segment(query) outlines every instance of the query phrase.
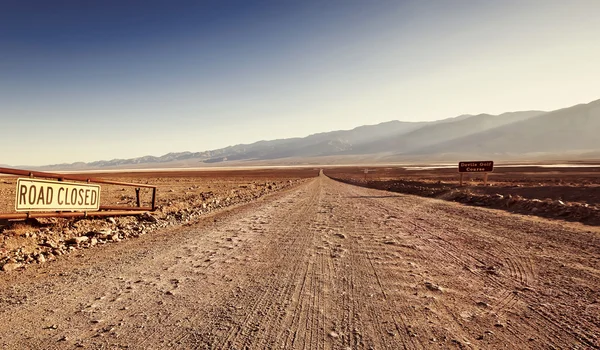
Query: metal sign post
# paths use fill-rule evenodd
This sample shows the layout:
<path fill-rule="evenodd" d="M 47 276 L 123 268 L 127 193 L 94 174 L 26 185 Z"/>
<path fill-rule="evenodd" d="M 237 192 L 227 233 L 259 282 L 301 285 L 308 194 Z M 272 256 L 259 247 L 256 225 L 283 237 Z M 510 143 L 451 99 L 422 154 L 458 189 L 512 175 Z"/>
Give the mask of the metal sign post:
<path fill-rule="evenodd" d="M 50 173 L 0 167 L 0 173 L 28 177 L 17 179 L 15 209 L 17 213 L 0 213 L 0 220 L 8 220 L 34 218 L 59 217 L 115 216 L 134 215 L 139 215 L 156 209 L 157 190 L 156 186 L 98 179 L 77 175 Z M 99 184 L 104 184 L 135 187 L 136 197 L 136 206 L 110 205 L 100 205 L 100 188 Z M 141 207 L 140 188 L 152 190 L 151 206 Z M 66 180 L 79 182 L 64 182 Z"/>
<path fill-rule="evenodd" d="M 464 173 L 484 173 L 484 186 L 487 186 L 488 178 L 488 173 L 493 172 L 494 166 L 494 161 L 466 161 L 464 162 L 459 162 L 458 169 L 460 176 L 460 186 L 463 186 L 463 177 Z"/>

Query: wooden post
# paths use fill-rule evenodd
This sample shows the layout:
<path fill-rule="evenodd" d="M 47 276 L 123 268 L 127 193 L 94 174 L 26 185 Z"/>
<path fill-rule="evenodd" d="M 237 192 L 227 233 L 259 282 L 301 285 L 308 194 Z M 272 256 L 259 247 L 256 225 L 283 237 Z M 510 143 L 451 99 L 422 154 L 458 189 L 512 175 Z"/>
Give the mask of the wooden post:
<path fill-rule="evenodd" d="M 152 211 L 155 211 L 156 209 L 156 195 L 157 189 L 155 188 L 153 188 L 152 199 Z M 322 173 L 322 170 L 321 171 Z"/>
<path fill-rule="evenodd" d="M 460 173 L 460 185 L 462 188 L 463 184 L 463 173 Z"/>
<path fill-rule="evenodd" d="M 137 207 L 141 207 L 140 192 L 140 188 L 135 188 L 136 196 Z"/>
<path fill-rule="evenodd" d="M 484 173 L 484 186 L 487 186 L 488 178 L 488 173 L 486 173 L 488 172 Z"/>

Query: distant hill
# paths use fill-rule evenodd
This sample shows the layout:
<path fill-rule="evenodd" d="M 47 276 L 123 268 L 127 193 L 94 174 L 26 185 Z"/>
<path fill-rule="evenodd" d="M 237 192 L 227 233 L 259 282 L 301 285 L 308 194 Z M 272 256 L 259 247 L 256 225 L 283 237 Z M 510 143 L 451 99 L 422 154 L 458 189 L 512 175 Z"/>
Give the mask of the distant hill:
<path fill-rule="evenodd" d="M 587 104 L 583 104 L 543 114 L 524 120 L 484 131 L 476 134 L 460 137 L 420 149 L 416 154 L 463 153 L 506 155 L 541 154 L 545 153 L 558 154 L 578 152 L 585 154 L 600 150 L 600 100 Z"/>
<path fill-rule="evenodd" d="M 175 167 L 240 164 L 297 164 L 340 163 L 356 161 L 364 162 L 423 161 L 434 159 L 448 161 L 466 157 L 492 157 L 496 159 L 562 159 L 582 157 L 593 158 L 600 154 L 600 100 L 551 112 L 535 111 L 510 112 L 498 115 L 481 114 L 477 115 L 464 115 L 432 122 L 412 122 L 392 121 L 374 125 L 365 125 L 353 129 L 320 133 L 300 138 L 281 139 L 236 145 L 210 151 L 169 153 L 159 157 L 149 156 L 130 159 L 118 159 L 88 163 L 59 164 L 41 168 L 70 170 L 114 168 Z"/>
<path fill-rule="evenodd" d="M 397 134 L 358 146 L 355 151 L 362 154 L 369 154 L 386 152 L 407 153 L 424 147 L 442 143 L 451 140 L 465 136 L 472 135 L 501 126 L 528 119 L 546 113 L 541 111 L 527 111 L 519 112 L 505 113 L 501 115 L 495 115 L 483 114 L 471 116 L 463 116 L 431 123 L 415 130 L 401 135 Z"/>
<path fill-rule="evenodd" d="M 394 121 L 373 125 L 361 126 L 354 129 L 314 134 L 303 138 L 297 138 L 269 141 L 262 141 L 248 145 L 239 145 L 212 152 L 217 155 L 206 162 L 217 162 L 225 160 L 255 160 L 274 159 L 294 157 L 312 157 L 325 156 L 352 151 L 355 145 L 395 135 L 400 135 L 419 128 L 428 123 L 417 123 Z"/>

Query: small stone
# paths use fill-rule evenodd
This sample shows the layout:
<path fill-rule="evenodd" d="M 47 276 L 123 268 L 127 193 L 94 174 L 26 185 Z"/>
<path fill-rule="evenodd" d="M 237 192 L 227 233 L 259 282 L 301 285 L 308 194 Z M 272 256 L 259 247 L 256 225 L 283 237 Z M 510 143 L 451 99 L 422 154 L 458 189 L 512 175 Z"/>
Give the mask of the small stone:
<path fill-rule="evenodd" d="M 24 265 L 21 263 L 14 262 L 10 262 L 8 263 L 3 265 L 2 270 L 6 272 L 14 271 L 15 270 L 22 267 Z"/>
<path fill-rule="evenodd" d="M 93 236 L 98 238 L 99 239 L 107 239 L 112 234 L 112 230 L 110 229 L 99 229 L 101 230 L 92 231 L 85 235 L 89 236 Z"/>
<path fill-rule="evenodd" d="M 89 239 L 89 237 L 85 236 L 80 236 L 78 237 L 74 237 L 69 239 L 64 243 L 71 245 L 78 245 L 82 243 L 87 242 Z"/>
<path fill-rule="evenodd" d="M 141 218 L 146 221 L 153 223 L 158 223 L 158 219 L 154 216 L 148 213 L 144 213 Z"/>
<path fill-rule="evenodd" d="M 442 292 L 442 288 L 439 286 L 430 282 L 425 282 L 424 284 L 426 287 L 427 288 L 432 291 Z"/>
<path fill-rule="evenodd" d="M 329 334 L 330 337 L 336 339 L 334 338 L 338 338 L 339 336 L 339 334 L 337 332 L 333 331 L 332 330 Z"/>
<path fill-rule="evenodd" d="M 110 217 L 106 219 L 108 220 L 107 221 L 110 223 L 114 225 L 118 224 L 117 223 L 115 219 L 116 218 Z"/>

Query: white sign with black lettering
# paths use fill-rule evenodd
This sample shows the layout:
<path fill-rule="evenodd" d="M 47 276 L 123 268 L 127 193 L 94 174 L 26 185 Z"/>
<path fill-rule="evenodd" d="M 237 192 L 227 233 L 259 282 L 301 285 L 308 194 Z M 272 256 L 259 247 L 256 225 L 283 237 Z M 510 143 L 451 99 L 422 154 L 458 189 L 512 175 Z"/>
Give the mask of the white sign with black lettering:
<path fill-rule="evenodd" d="M 16 201 L 15 207 L 17 212 L 42 211 L 95 211 L 99 210 L 100 202 L 100 186 L 92 184 L 72 183 L 66 182 L 21 178 L 17 180 Z"/>

